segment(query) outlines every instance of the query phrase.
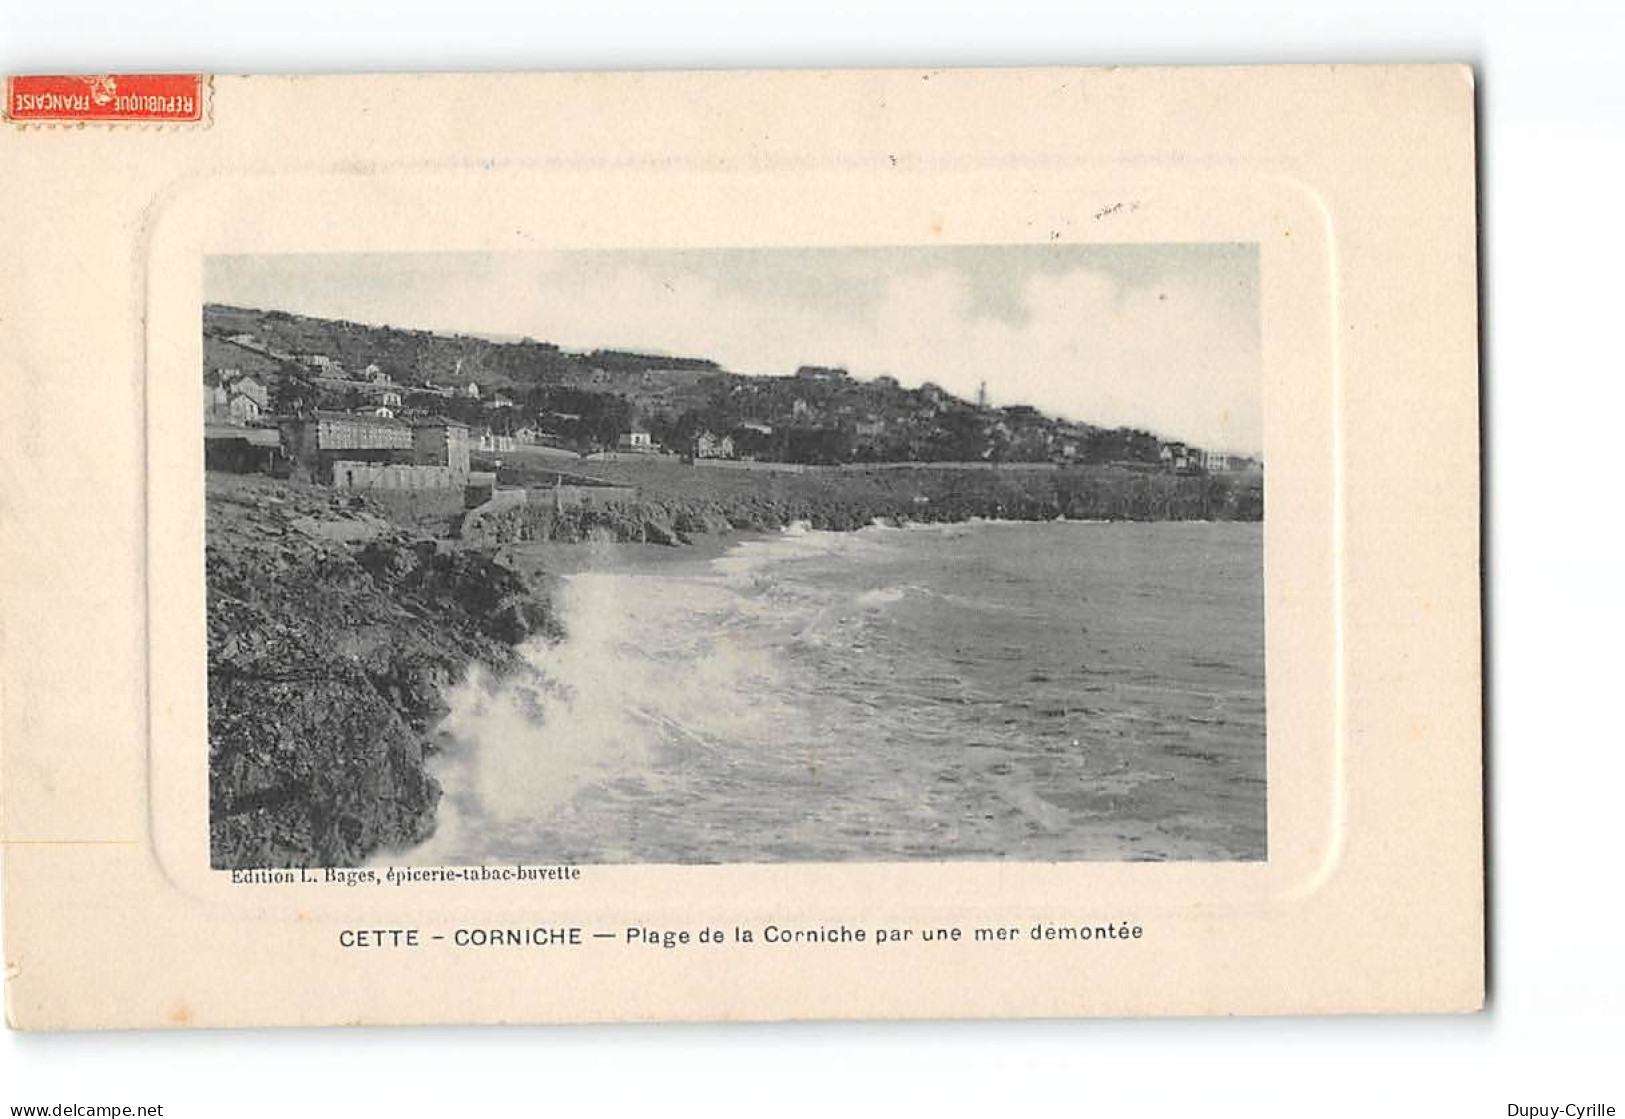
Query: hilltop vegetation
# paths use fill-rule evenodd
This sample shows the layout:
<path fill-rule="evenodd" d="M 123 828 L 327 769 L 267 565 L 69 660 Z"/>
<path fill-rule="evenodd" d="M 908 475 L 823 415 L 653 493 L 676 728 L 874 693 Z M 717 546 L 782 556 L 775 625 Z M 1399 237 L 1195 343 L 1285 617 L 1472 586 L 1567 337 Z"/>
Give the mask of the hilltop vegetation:
<path fill-rule="evenodd" d="M 647 430 L 655 444 L 682 454 L 706 447 L 700 454 L 808 464 L 975 461 L 1170 464 L 1196 472 L 1198 461 L 1182 443 L 1170 443 L 1147 431 L 1066 421 L 1025 405 L 992 408 L 962 399 L 930 383 L 909 389 L 890 376 L 860 381 L 840 369 L 808 366 L 783 377 L 724 371 L 712 360 L 603 350 L 577 353 L 534 339 L 502 340 L 362 324 L 211 304 L 204 307 L 205 371 L 231 367 L 267 380 L 276 411 L 359 407 L 370 398 L 358 382 L 371 366 L 402 388 L 402 412 L 442 413 L 505 435 L 523 431 L 547 442 L 585 452 L 612 447 L 621 434 Z"/>

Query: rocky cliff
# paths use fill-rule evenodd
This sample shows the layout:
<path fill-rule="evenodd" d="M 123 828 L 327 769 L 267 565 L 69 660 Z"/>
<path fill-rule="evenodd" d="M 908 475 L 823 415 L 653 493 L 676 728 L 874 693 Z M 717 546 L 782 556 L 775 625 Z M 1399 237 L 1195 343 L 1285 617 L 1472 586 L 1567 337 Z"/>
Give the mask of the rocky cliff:
<path fill-rule="evenodd" d="M 662 544 L 687 544 L 699 535 L 744 531 L 774 531 L 798 521 L 820 530 L 853 531 L 876 522 L 956 522 L 977 518 L 1029 521 L 1074 520 L 1262 520 L 1263 511 L 1262 476 L 1187 476 L 1113 468 L 1021 469 L 960 469 L 926 466 L 884 470 L 754 474 L 691 466 L 628 461 L 591 465 L 606 480 L 639 490 L 638 501 L 553 508 L 545 485 L 537 487 L 532 504 L 493 512 L 467 527 L 470 539 L 489 545 L 529 541 L 575 542 L 600 532 L 612 540 Z M 522 464 L 507 462 L 502 467 L 504 484 L 522 486 L 531 480 Z"/>
<path fill-rule="evenodd" d="M 411 845 L 431 834 L 440 790 L 425 766 L 432 729 L 444 713 L 442 691 L 475 662 L 501 672 L 514 665 L 514 646 L 534 634 L 557 632 L 544 592 L 483 550 L 414 535 L 369 501 L 328 492 L 210 477 L 207 559 L 211 856 L 216 868 L 356 865 L 381 849 Z"/>

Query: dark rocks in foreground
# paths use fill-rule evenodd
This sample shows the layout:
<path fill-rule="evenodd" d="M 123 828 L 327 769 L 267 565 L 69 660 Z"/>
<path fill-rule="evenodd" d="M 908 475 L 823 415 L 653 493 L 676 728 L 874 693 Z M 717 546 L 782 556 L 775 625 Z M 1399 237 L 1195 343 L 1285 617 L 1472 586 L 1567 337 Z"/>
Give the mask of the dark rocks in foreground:
<path fill-rule="evenodd" d="M 430 733 L 446 711 L 442 694 L 474 662 L 502 672 L 514 664 L 514 645 L 537 633 L 557 631 L 544 596 L 487 552 L 405 534 L 352 500 L 296 488 L 211 480 L 207 555 L 211 861 L 216 868 L 356 865 L 379 851 L 419 843 L 432 832 L 440 789 L 425 767 Z"/>

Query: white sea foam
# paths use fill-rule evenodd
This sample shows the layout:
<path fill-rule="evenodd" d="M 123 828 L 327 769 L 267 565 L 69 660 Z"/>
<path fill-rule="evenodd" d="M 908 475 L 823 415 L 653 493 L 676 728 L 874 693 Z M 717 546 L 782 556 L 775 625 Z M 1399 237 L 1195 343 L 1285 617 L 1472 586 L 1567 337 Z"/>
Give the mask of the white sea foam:
<path fill-rule="evenodd" d="M 827 555 L 852 548 L 863 533 L 845 533 L 811 529 L 805 521 L 798 521 L 774 535 L 740 543 L 712 562 L 713 570 L 724 575 L 748 574 L 789 560 Z"/>
<path fill-rule="evenodd" d="M 558 601 L 569 638 L 554 645 L 538 639 L 520 648 L 527 669 L 498 680 L 477 667 L 447 697 L 450 710 L 441 726 L 448 744 L 433 768 L 446 791 L 435 838 L 412 853 L 412 861 L 430 861 L 470 844 L 473 831 L 543 820 L 563 809 L 586 788 L 632 775 L 653 787 L 680 783 L 695 753 L 765 737 L 778 714 L 771 699 L 775 669 L 770 650 L 755 642 L 726 639 L 729 632 L 759 630 L 779 604 L 755 602 L 719 582 L 585 572 L 565 580 Z M 761 704 L 717 704 L 717 695 L 764 695 Z"/>
<path fill-rule="evenodd" d="M 462 863 L 510 859 L 651 862 L 823 860 L 967 857 L 1089 858 L 1259 851 L 1262 813 L 1236 816 L 1232 833 L 1182 832 L 1191 782 L 1223 785 L 1229 803 L 1262 804 L 1256 763 L 1262 742 L 1262 613 L 1237 614 L 1261 597 L 1258 533 L 1171 525 L 1007 529 L 987 523 L 880 526 L 840 534 L 801 526 L 742 542 L 710 563 L 636 572 L 591 571 L 565 579 L 556 598 L 569 638 L 525 647 L 529 671 L 499 681 L 476 671 L 449 696 L 445 749 L 433 763 L 446 792 L 432 841 L 391 861 Z M 1133 675 L 1132 683 L 1099 688 L 1099 664 Z M 1131 608 L 1144 624 L 1122 639 L 1113 625 Z M 1127 791 L 1099 803 L 1084 795 L 1113 781 Z M 1222 545 L 1231 560 L 1213 567 L 1194 562 Z M 1192 663 L 1193 650 L 1228 666 L 1223 673 Z M 1226 596 L 1214 596 L 1210 582 L 1228 579 Z"/>

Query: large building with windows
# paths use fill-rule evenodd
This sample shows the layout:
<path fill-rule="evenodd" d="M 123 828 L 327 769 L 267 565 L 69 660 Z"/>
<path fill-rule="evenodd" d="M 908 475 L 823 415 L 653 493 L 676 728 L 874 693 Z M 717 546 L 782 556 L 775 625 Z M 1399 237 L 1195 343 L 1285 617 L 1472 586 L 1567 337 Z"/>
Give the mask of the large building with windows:
<path fill-rule="evenodd" d="M 470 447 L 467 426 L 457 421 L 438 417 L 407 422 L 388 415 L 320 411 L 311 416 L 288 420 L 281 425 L 283 446 L 296 474 L 317 482 L 347 489 L 439 489 L 464 487 L 470 474 Z"/>
<path fill-rule="evenodd" d="M 400 420 L 368 414 L 320 411 L 311 416 L 287 421 L 282 424 L 284 444 L 292 458 L 297 461 L 307 460 L 324 453 L 343 451 L 411 451 L 413 446 L 412 428 Z"/>

